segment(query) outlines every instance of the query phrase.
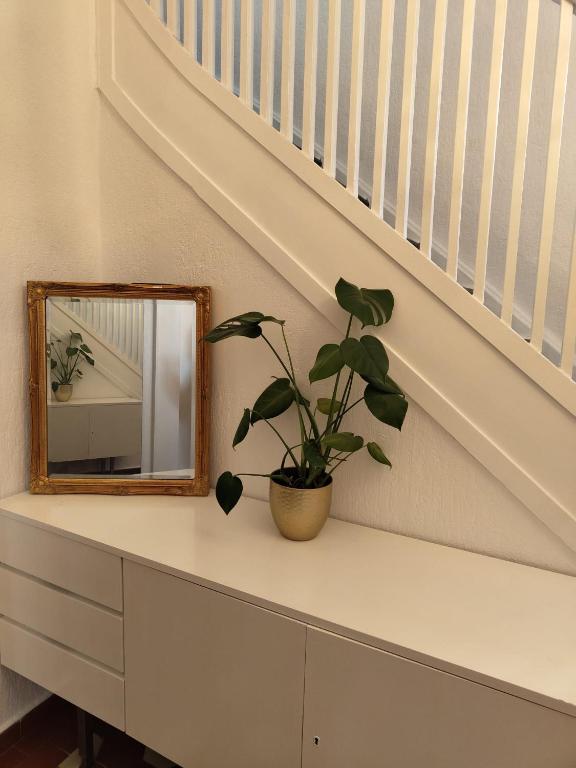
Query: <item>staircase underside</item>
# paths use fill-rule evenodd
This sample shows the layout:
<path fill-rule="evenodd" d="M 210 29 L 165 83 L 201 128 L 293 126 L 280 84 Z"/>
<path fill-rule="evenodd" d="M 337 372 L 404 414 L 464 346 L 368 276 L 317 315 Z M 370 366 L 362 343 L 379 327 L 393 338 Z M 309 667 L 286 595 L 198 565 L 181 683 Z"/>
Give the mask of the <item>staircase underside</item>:
<path fill-rule="evenodd" d="M 576 550 L 576 428 L 576 386 L 458 285 L 306 158 L 202 69 L 156 19 L 142 0 L 98 0 L 99 89 L 136 133 L 232 227 L 327 318 L 340 329 L 343 318 L 331 291 L 340 275 L 357 284 L 392 288 L 396 298 L 395 319 L 383 335 L 396 379 L 409 394 L 571 547 Z"/>

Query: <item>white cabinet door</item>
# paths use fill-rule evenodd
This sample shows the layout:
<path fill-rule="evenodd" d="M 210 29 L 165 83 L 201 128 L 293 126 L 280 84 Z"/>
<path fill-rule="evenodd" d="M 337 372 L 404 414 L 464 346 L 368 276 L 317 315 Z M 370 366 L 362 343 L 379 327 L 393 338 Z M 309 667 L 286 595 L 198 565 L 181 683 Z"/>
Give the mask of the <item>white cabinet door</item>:
<path fill-rule="evenodd" d="M 188 582 L 131 562 L 125 562 L 125 664 L 127 733 L 186 768 L 300 768 L 306 629 L 304 625 Z"/>
<path fill-rule="evenodd" d="M 303 768 L 574 768 L 576 764 L 576 719 L 497 691 L 319 630 L 309 629 L 307 643 L 303 759 Z"/>

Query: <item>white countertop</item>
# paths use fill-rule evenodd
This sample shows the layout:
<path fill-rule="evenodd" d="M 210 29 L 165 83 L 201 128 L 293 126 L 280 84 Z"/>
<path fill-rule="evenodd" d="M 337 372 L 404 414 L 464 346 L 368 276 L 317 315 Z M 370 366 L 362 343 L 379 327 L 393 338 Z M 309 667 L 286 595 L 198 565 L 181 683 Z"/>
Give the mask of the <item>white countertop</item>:
<path fill-rule="evenodd" d="M 96 546 L 265 607 L 346 636 L 576 716 L 576 578 L 566 576 L 330 519 L 317 540 L 304 543 L 287 542 L 276 531 L 266 503 L 244 498 L 227 519 L 213 498 L 81 496 L 35 496 L 25 493 L 0 501 L 0 512 Z"/>

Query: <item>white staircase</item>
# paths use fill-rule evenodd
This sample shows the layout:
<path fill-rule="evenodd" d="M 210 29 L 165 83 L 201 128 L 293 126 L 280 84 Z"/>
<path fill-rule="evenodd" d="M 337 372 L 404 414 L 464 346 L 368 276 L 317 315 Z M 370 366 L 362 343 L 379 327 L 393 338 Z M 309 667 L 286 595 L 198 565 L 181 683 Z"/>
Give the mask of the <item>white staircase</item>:
<path fill-rule="evenodd" d="M 450 17 L 445 0 L 371 3 L 330 1 L 326 17 L 316 1 L 241 0 L 238 16 L 233 2 L 190 1 L 98 0 L 99 88 L 143 140 L 270 263 L 336 325 L 341 321 L 331 291 L 339 275 L 361 285 L 391 287 L 397 298 L 396 318 L 384 335 L 400 385 L 566 542 L 576 549 L 576 385 L 572 379 L 576 336 L 576 270 L 572 240 L 557 248 L 564 176 L 572 155 L 563 154 L 562 130 L 570 63 L 573 11 L 571 0 L 479 3 L 463 0 L 459 18 Z M 535 98 L 549 99 L 538 242 L 533 263 L 520 251 L 534 223 L 522 208 L 524 184 L 530 177 L 530 103 Z M 479 108 L 475 98 L 474 49 L 487 43 L 483 28 L 487 8 L 491 8 L 486 103 Z M 538 45 L 551 33 L 556 45 L 549 90 L 535 92 Z M 498 109 L 505 82 L 507 56 L 520 58 L 514 111 Z M 465 174 L 470 137 L 481 123 L 482 147 L 479 176 Z M 453 118 L 447 159 L 443 157 L 443 102 L 452 98 Z M 533 278 L 529 313 L 522 289 L 524 268 Z M 504 155 L 511 168 L 508 187 L 500 191 Z M 367 84 L 368 62 L 377 62 L 375 83 Z M 497 147 L 502 133 L 508 137 L 509 157 Z M 365 107 L 370 86 L 376 95 L 372 109 Z M 501 194 L 510 201 L 502 225 Z M 376 20 L 367 18 L 376 5 L 383 10 Z M 501 264 L 491 265 L 492 253 L 502 254 Z M 423 103 L 426 120 L 416 119 Z M 500 287 L 492 277 L 500 271 Z M 442 66 L 455 59 L 457 67 Z"/>

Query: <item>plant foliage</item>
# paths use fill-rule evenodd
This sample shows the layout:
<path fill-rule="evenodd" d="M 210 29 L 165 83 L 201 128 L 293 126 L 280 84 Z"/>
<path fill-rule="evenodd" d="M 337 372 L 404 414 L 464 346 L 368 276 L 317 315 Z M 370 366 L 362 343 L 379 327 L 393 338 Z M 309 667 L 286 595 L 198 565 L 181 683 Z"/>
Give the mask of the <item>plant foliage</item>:
<path fill-rule="evenodd" d="M 80 367 L 84 362 L 92 366 L 96 365 L 92 351 L 84 342 L 82 336 L 79 332 L 70 330 L 68 336 L 62 339 L 53 336 L 49 343 L 48 354 L 52 379 L 52 389 L 56 390 L 60 385 L 72 384 L 75 379 L 82 378 L 83 372 Z"/>
<path fill-rule="evenodd" d="M 389 362 L 385 347 L 377 337 L 365 334 L 357 338 L 351 333 L 355 322 L 363 328 L 382 326 L 391 319 L 394 306 L 393 294 L 389 290 L 359 288 L 341 278 L 334 289 L 338 303 L 349 315 L 345 337 L 340 344 L 325 344 L 319 350 L 308 377 L 311 383 L 333 379 L 331 396 L 318 397 L 313 411 L 296 378 L 283 321 L 256 311 L 248 312 L 225 321 L 210 331 L 203 339 L 211 344 L 236 336 L 264 340 L 282 369 L 284 376 L 273 380 L 257 398 L 252 408 L 245 408 L 233 439 L 234 448 L 243 441 L 258 422 L 265 422 L 281 441 L 284 450 L 279 469 L 272 474 L 256 474 L 291 487 L 306 488 L 321 487 L 331 482 L 333 472 L 353 454 L 365 448 L 369 456 L 381 465 L 392 466 L 378 442 L 365 442 L 362 436 L 341 429 L 344 419 L 352 409 L 363 403 L 372 415 L 382 423 L 400 430 L 406 415 L 408 404 L 402 390 L 388 374 Z M 239 475 L 226 471 L 219 477 L 216 487 L 216 499 L 227 515 L 234 507 L 243 493 L 243 485 Z M 291 447 L 271 421 L 293 407 L 296 412 L 300 429 L 300 442 Z M 280 326 L 284 351 L 279 351 L 266 335 L 262 326 L 267 322 Z M 350 403 L 355 382 L 363 385 L 363 394 Z M 81 349 L 71 338 L 69 347 Z"/>

